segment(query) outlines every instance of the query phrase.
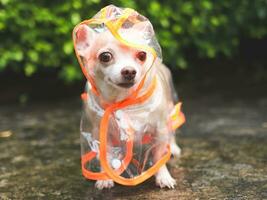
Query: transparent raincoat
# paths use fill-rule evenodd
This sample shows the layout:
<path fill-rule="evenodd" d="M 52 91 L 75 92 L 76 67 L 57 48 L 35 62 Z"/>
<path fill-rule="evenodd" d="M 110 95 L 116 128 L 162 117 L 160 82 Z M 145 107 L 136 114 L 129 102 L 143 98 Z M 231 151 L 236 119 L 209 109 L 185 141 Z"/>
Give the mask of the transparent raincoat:
<path fill-rule="evenodd" d="M 120 184 L 127 185 L 136 185 L 144 181 L 156 173 L 160 167 L 166 163 L 170 157 L 170 152 L 169 141 L 176 128 L 185 122 L 184 114 L 180 111 L 181 103 L 174 105 L 172 94 L 172 90 L 167 82 L 172 80 L 165 80 L 160 76 L 149 76 L 147 75 L 152 69 L 156 62 L 161 62 L 161 49 L 155 37 L 154 31 L 150 28 L 143 35 L 145 42 L 132 41 L 123 34 L 125 29 L 129 30 L 137 24 L 145 22 L 151 27 L 149 20 L 132 9 L 127 9 L 119 8 L 111 5 L 102 9 L 91 19 L 82 22 L 75 27 L 73 32 L 73 36 L 75 51 L 82 70 L 88 81 L 88 90 L 81 95 L 85 105 L 84 114 L 81 121 L 81 148 L 82 172 L 85 177 L 92 180 L 100 180 L 111 179 Z M 150 63 L 147 63 L 147 71 L 139 84 L 126 99 L 110 104 L 106 103 L 95 84 L 92 66 L 88 66 L 78 52 L 76 43 L 77 31 L 80 25 L 88 25 L 95 33 L 99 34 L 108 31 L 121 43 L 130 47 L 143 50 L 151 54 L 153 58 Z M 164 112 L 167 118 L 160 122 L 153 115 L 152 107 L 158 107 L 155 103 L 158 95 L 165 96 L 166 104 Z M 161 92 L 156 93 L 159 83 L 166 83 Z M 159 133 L 158 128 L 165 130 L 164 133 Z M 154 105 L 150 105 L 151 101 Z"/>

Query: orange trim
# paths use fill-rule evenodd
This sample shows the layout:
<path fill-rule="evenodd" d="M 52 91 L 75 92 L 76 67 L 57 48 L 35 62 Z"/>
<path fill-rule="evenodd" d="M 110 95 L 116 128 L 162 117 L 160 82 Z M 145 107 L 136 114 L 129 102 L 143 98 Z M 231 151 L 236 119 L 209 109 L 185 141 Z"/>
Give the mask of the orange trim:
<path fill-rule="evenodd" d="M 180 102 L 176 104 L 174 108 L 173 112 L 172 112 L 168 122 L 169 123 L 169 127 L 174 131 L 175 130 L 183 124 L 185 123 L 185 117 L 183 113 L 181 111 L 181 107 L 182 103 Z"/>
<path fill-rule="evenodd" d="M 97 153 L 92 151 L 82 156 L 81 160 L 82 166 L 82 172 L 84 176 L 88 179 L 95 180 L 103 180 L 110 179 L 106 173 L 104 172 L 91 172 L 90 170 L 86 169 L 85 164 L 86 164 L 96 157 Z M 133 152 L 132 153 L 133 145 L 133 140 L 129 140 L 126 145 L 126 155 L 121 164 L 120 168 L 115 170 L 118 175 L 119 175 L 124 172 L 127 167 L 131 161 Z"/>
<path fill-rule="evenodd" d="M 88 74 L 90 73 L 87 73 L 86 69 L 83 65 L 82 61 L 78 53 L 76 46 L 76 41 L 75 43 L 76 39 L 75 37 L 77 26 L 78 28 L 78 25 L 74 28 L 72 36 L 73 38 L 74 44 L 74 48 L 76 56 L 80 65 L 80 67 L 83 73 L 86 78 L 90 83 L 91 85 L 91 89 L 94 94 L 98 96 L 99 94 L 94 83 L 94 82 L 93 78 Z"/>
<path fill-rule="evenodd" d="M 85 101 L 88 100 L 88 94 L 85 92 L 81 94 L 81 99 Z"/>
<path fill-rule="evenodd" d="M 82 172 L 83 176 L 87 178 L 87 179 L 98 180 L 102 180 L 111 179 L 105 174 L 107 173 L 101 172 L 92 172 L 86 169 L 85 164 L 89 162 L 94 158 L 96 157 L 97 153 L 92 151 L 84 155 L 82 155 L 81 163 L 82 167 Z"/>
<path fill-rule="evenodd" d="M 181 111 L 178 116 L 177 121 L 173 122 L 172 125 L 172 130 L 176 130 L 178 128 L 183 124 L 184 124 L 186 120 L 185 121 L 185 117 L 183 113 Z"/>

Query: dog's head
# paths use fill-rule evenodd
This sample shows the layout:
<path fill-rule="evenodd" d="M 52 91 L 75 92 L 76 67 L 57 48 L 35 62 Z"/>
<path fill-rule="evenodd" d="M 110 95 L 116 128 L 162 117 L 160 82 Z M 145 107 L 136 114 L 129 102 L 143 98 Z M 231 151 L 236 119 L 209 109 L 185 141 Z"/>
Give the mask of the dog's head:
<path fill-rule="evenodd" d="M 76 29 L 75 37 L 76 49 L 78 56 L 80 56 L 87 70 L 93 77 L 97 88 L 104 84 L 107 84 L 117 90 L 127 90 L 137 85 L 153 62 L 153 55 L 148 51 L 142 49 L 138 49 L 122 43 L 113 36 L 109 31 L 97 32 L 86 24 L 81 24 Z M 154 30 L 149 22 L 140 22 L 132 27 L 131 29 L 121 29 L 119 33 L 125 40 L 140 44 L 145 44 L 147 43 L 145 35 Z"/>

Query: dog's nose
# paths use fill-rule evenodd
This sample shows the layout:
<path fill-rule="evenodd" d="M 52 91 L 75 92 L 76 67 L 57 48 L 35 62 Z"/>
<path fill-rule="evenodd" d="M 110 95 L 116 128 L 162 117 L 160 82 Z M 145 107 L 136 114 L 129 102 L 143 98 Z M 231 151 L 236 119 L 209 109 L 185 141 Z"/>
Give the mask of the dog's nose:
<path fill-rule="evenodd" d="M 128 67 L 126 67 L 121 70 L 121 74 L 125 80 L 126 80 L 130 81 L 134 79 L 136 75 L 136 70 L 134 68 Z"/>

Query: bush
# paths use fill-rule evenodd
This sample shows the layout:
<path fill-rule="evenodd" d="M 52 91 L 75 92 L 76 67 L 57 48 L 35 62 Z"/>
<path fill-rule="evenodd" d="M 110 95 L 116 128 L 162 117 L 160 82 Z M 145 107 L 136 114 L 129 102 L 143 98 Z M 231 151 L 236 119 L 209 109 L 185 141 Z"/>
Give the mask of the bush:
<path fill-rule="evenodd" d="M 163 50 L 165 63 L 173 67 L 186 68 L 188 64 L 187 56 L 185 53 L 187 49 L 193 49 L 198 57 L 209 58 L 214 58 L 219 55 L 230 56 L 234 55 L 238 46 L 241 37 L 250 38 L 264 38 L 267 34 L 267 4 L 265 0 L 214 1 L 208 0 L 197 1 L 179 0 L 147 0 L 149 1 L 137 0 L 104 1 L 96 0 L 72 0 L 64 1 L 56 0 L 50 1 L 22 0 L 0 0 L 0 7 L 5 8 L 0 10 L 0 35 L 1 39 L 0 52 L 0 70 L 11 68 L 16 71 L 23 72 L 28 76 L 41 71 L 46 71 L 54 68 L 59 75 L 67 81 L 71 81 L 82 77 L 73 50 L 71 35 L 73 27 L 82 20 L 90 18 L 99 10 L 106 5 L 111 3 L 118 6 L 125 7 L 132 7 L 150 19 L 153 24 Z"/>

